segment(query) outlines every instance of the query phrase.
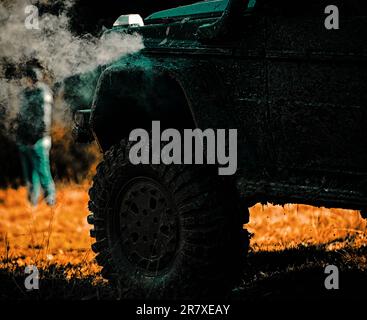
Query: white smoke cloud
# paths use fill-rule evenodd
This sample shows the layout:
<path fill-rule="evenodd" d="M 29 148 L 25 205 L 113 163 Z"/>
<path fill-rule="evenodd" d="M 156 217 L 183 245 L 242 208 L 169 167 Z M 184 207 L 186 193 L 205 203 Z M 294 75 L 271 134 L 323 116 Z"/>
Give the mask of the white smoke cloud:
<path fill-rule="evenodd" d="M 24 0 L 15 0 L 7 10 L 4 6 L 0 7 L 0 23 L 1 27 L 0 36 L 0 58 L 6 58 L 10 61 L 16 63 L 21 63 L 32 58 L 36 58 L 48 69 L 53 72 L 57 81 L 76 73 L 82 73 L 94 69 L 96 66 L 110 62 L 124 55 L 136 52 L 143 48 L 143 44 L 141 36 L 137 35 L 132 35 L 112 33 L 102 39 L 91 36 L 78 37 L 70 32 L 69 25 L 69 19 L 65 12 L 58 16 L 50 14 L 45 14 L 39 17 L 39 30 L 33 29 L 26 29 L 25 24 L 26 14 L 24 13 L 25 7 L 30 4 Z"/>
<path fill-rule="evenodd" d="M 0 3 L 0 105 L 4 105 L 11 118 L 16 112 L 17 96 L 22 87 L 21 80 L 10 80 L 5 78 L 5 68 L 4 61 L 17 65 L 21 65 L 32 59 L 37 59 L 52 75 L 55 81 L 60 81 L 69 76 L 90 71 L 100 65 L 108 63 L 121 57 L 138 51 L 143 48 L 143 42 L 141 36 L 136 34 L 131 35 L 118 33 L 109 33 L 106 37 L 100 38 L 89 35 L 81 37 L 77 36 L 70 31 L 69 24 L 69 19 L 65 11 L 58 15 L 46 13 L 39 17 L 39 29 L 26 29 L 25 22 L 27 15 L 24 9 L 32 2 L 24 0 L 13 0 Z M 64 8 L 70 8 L 72 1 L 67 1 Z"/>

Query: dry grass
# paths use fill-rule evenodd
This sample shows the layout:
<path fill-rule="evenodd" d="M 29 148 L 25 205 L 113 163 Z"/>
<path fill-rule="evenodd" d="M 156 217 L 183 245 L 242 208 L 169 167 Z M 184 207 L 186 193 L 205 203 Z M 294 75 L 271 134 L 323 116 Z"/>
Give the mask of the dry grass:
<path fill-rule="evenodd" d="M 99 275 L 100 270 L 94 260 L 94 254 L 90 248 L 92 241 L 89 236 L 90 226 L 86 223 L 88 197 L 87 192 L 89 186 L 85 184 L 80 186 L 74 185 L 58 185 L 57 206 L 52 210 L 42 203 L 35 209 L 27 205 L 25 188 L 0 190 L 0 273 L 13 274 L 17 273 L 21 280 L 24 276 L 23 270 L 25 265 L 33 264 L 38 266 L 50 280 L 56 277 L 62 278 L 64 289 L 68 286 L 69 281 L 74 281 L 72 287 L 76 287 L 75 279 L 88 279 L 87 290 L 83 281 L 84 291 L 81 293 L 70 291 L 71 298 L 83 298 L 91 294 L 96 297 L 94 284 L 106 285 Z M 347 210 L 317 208 L 303 205 L 269 206 L 256 205 L 251 210 L 251 222 L 247 227 L 253 234 L 248 268 L 244 276 L 247 286 L 264 275 L 272 279 L 273 275 L 279 275 L 279 269 L 285 278 L 295 267 L 298 260 L 300 269 L 308 271 L 313 262 L 320 258 L 321 263 L 328 263 L 337 259 L 348 268 L 359 271 L 367 270 L 367 259 L 365 254 L 367 246 L 367 232 L 366 221 L 361 218 L 359 212 Z M 59 298 L 59 293 L 51 293 Z"/>
<path fill-rule="evenodd" d="M 319 208 L 303 205 L 295 205 L 275 206 L 271 205 L 263 206 L 259 204 L 251 208 L 250 212 L 251 222 L 248 226 L 249 231 L 255 233 L 251 243 L 253 251 L 276 251 L 294 248 L 300 246 L 313 246 L 322 245 L 328 250 L 336 250 L 351 246 L 357 248 L 367 245 L 367 221 L 361 218 L 359 211 L 336 209 Z"/>
<path fill-rule="evenodd" d="M 26 200 L 26 191 L 24 187 L 18 190 L 11 189 L 0 191 L 0 262 L 0 268 L 7 268 L 11 266 L 23 266 L 31 264 L 44 268 L 50 265 L 69 266 L 66 277 L 95 275 L 99 272 L 99 268 L 93 261 L 94 255 L 90 248 L 92 241 L 89 236 L 90 227 L 85 220 L 88 214 L 87 203 L 88 199 L 87 186 L 59 186 L 56 207 L 52 209 L 48 207 L 43 203 L 36 208 L 30 207 Z"/>
<path fill-rule="evenodd" d="M 93 260 L 95 255 L 89 248 L 93 240 L 89 236 L 90 226 L 86 223 L 88 195 L 88 184 L 78 186 L 74 185 L 58 186 L 57 207 L 51 209 L 42 203 L 36 208 L 30 207 L 26 200 L 26 188 L 1 190 L 0 195 L 0 260 L 3 261 L 0 267 L 4 268 L 4 261 L 15 261 L 20 266 L 31 264 L 46 266 L 51 263 L 61 265 L 82 265 L 79 275 L 97 274 L 99 269 Z M 313 246 L 323 244 L 329 250 L 341 249 L 347 246 L 352 246 L 356 248 L 367 245 L 367 222 L 361 218 L 358 211 L 337 209 L 329 209 L 300 205 L 275 206 L 271 205 L 263 206 L 259 204 L 250 209 L 251 222 L 247 227 L 253 235 L 251 245 L 252 251 L 277 251 L 295 248 L 299 246 Z"/>

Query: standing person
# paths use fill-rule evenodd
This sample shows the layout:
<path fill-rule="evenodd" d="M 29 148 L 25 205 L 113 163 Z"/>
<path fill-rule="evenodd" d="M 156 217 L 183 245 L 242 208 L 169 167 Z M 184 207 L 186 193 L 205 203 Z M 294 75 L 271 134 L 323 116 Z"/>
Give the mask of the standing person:
<path fill-rule="evenodd" d="M 53 100 L 52 90 L 43 82 L 39 81 L 40 77 L 35 69 L 27 68 L 25 77 L 26 87 L 22 92 L 20 110 L 17 123 L 17 142 L 20 154 L 24 178 L 26 182 L 28 190 L 28 198 L 33 207 L 38 204 L 41 188 L 44 193 L 46 203 L 50 206 L 55 205 L 55 185 L 51 174 L 49 156 L 51 145 L 51 138 L 50 134 L 51 126 L 51 116 Z"/>

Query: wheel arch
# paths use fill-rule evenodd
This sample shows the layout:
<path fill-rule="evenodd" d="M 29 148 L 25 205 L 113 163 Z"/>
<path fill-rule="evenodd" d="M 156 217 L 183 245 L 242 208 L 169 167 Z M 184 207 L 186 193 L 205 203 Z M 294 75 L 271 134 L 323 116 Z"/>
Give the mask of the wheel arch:
<path fill-rule="evenodd" d="M 92 108 L 91 127 L 94 134 L 103 151 L 107 150 L 122 139 L 128 136 L 131 130 L 138 128 L 150 130 L 152 120 L 161 120 L 161 129 L 170 128 L 182 129 L 187 128 L 219 128 L 221 120 L 224 128 L 226 123 L 224 119 L 226 115 L 222 108 L 224 101 L 223 87 L 217 88 L 221 85 L 218 78 L 213 70 L 209 70 L 208 63 L 194 63 L 190 60 L 179 59 L 160 61 L 150 58 L 140 57 L 132 62 L 124 62 L 113 65 L 104 70 L 98 82 Z"/>

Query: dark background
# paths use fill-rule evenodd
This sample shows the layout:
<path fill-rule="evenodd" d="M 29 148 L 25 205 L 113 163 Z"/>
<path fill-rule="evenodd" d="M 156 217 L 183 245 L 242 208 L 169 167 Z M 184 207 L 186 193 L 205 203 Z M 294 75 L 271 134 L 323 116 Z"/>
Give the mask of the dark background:
<path fill-rule="evenodd" d="M 122 14 L 131 14 L 138 13 L 144 18 L 154 12 L 182 5 L 198 2 L 200 0 L 131 0 L 127 1 L 121 0 L 108 0 L 91 2 L 87 0 L 77 0 L 72 12 L 70 12 L 72 19 L 72 27 L 74 31 L 80 34 L 81 33 L 90 32 L 88 33 L 98 34 L 103 26 L 107 27 L 111 27 L 114 21 Z"/>

